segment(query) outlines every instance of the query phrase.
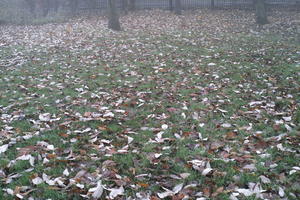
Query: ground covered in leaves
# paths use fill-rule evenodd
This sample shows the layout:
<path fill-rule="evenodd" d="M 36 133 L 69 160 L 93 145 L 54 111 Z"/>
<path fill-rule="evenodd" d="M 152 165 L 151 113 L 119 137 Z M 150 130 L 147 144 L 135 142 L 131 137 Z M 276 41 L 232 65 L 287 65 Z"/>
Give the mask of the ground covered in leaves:
<path fill-rule="evenodd" d="M 178 17 L 166 11 L 149 11 L 132 13 L 121 18 L 124 32 L 111 32 L 106 27 L 106 19 L 101 17 L 81 18 L 62 24 L 49 24 L 38 26 L 0 26 L 0 189 L 0 199 L 152 199 L 199 199 L 300 199 L 300 134 L 300 93 L 300 44 L 299 12 L 273 11 L 269 18 L 271 24 L 261 27 L 255 26 L 253 13 L 246 11 L 221 11 L 199 10 Z"/>

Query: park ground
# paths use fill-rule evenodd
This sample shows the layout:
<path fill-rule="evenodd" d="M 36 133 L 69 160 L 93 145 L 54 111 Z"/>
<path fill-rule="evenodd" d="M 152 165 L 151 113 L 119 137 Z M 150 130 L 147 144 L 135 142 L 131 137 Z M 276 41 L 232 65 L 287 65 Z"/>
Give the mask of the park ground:
<path fill-rule="evenodd" d="M 300 43 L 299 12 L 273 10 L 269 15 L 270 24 L 260 27 L 255 24 L 253 12 L 238 10 L 198 10 L 176 16 L 167 11 L 154 10 L 133 13 L 121 18 L 123 32 L 112 32 L 106 28 L 107 20 L 103 17 L 81 17 L 63 23 L 26 26 L 7 25 L 0 28 L 0 199 L 149 199 L 153 200 L 164 199 L 180 200 L 185 199 L 300 199 L 300 109 Z"/>

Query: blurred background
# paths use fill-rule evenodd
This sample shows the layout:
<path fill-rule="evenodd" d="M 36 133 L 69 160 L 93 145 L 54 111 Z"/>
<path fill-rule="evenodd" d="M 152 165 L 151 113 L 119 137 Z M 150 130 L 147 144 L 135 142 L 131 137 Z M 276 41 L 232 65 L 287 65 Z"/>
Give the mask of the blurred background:
<path fill-rule="evenodd" d="M 103 15 L 107 9 L 107 5 L 108 0 L 0 0 L 0 24 L 9 23 L 19 24 L 38 23 L 46 23 L 54 21 L 56 22 L 63 21 L 72 17 L 80 15 Z M 181 0 L 182 9 L 195 9 L 202 8 L 225 9 L 239 8 L 240 9 L 254 9 L 253 0 Z M 125 14 L 129 11 L 147 9 L 160 9 L 173 10 L 175 0 L 117 0 L 117 6 L 121 14 Z M 296 9 L 300 10 L 300 0 L 265 0 L 268 9 L 276 8 L 291 9 Z"/>

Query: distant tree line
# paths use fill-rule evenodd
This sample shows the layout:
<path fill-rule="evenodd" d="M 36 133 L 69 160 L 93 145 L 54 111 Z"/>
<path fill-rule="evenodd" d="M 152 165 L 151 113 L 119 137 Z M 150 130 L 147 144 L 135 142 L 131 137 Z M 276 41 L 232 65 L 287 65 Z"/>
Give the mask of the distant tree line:
<path fill-rule="evenodd" d="M 263 25 L 269 23 L 267 18 L 266 5 L 265 0 L 254 0 L 255 11 L 256 15 L 256 20 L 257 24 Z"/>
<path fill-rule="evenodd" d="M 79 3 L 80 0 L 24 0 L 29 8 L 30 11 L 34 16 L 39 17 L 43 17 L 47 16 L 50 10 L 54 12 L 57 12 L 60 7 L 64 7 L 64 9 L 68 9 L 70 12 L 70 13 L 74 14 L 77 12 Z M 92 5 L 96 3 L 96 0 L 83 0 L 85 1 L 92 6 Z"/>
<path fill-rule="evenodd" d="M 121 26 L 119 20 L 119 15 L 117 7 L 116 0 L 108 0 L 108 27 L 113 30 L 119 31 L 121 30 Z M 129 11 L 134 11 L 136 6 L 135 7 L 136 0 L 124 0 L 123 3 L 124 3 L 123 6 L 126 14 Z M 181 0 L 175 0 L 174 3 L 174 13 L 178 15 L 181 15 L 182 13 Z M 170 4 L 173 5 L 173 0 L 169 0 Z"/>
<path fill-rule="evenodd" d="M 31 13 L 36 17 L 44 17 L 48 15 L 49 11 L 57 12 L 60 7 L 64 7 L 64 8 L 69 10 L 71 14 L 76 14 L 78 10 L 79 2 L 81 0 L 24 0 L 28 6 Z M 108 20 L 109 18 L 108 26 L 110 29 L 117 30 L 121 30 L 119 19 L 119 15 L 117 5 L 117 0 L 107 0 L 108 14 Z M 256 13 L 256 22 L 259 24 L 264 24 L 268 23 L 265 4 L 265 0 L 253 0 L 254 5 Z M 182 4 L 181 0 L 169 0 L 170 7 L 175 14 L 180 15 L 182 14 Z M 136 6 L 136 0 L 123 0 L 122 3 L 125 13 L 135 10 Z M 96 7 L 97 3 L 97 0 L 82 0 L 92 7 Z M 211 0 L 212 8 L 214 7 L 214 0 Z"/>
<path fill-rule="evenodd" d="M 119 20 L 119 16 L 117 7 L 116 2 L 116 0 L 108 0 L 108 17 L 109 21 L 108 23 L 108 27 L 113 30 L 119 31 L 121 30 L 121 26 Z M 254 3 L 256 18 L 256 23 L 262 25 L 267 24 L 268 22 L 267 15 L 266 11 L 265 0 L 254 0 L 253 3 Z M 172 0 L 168 0 L 172 8 L 174 3 L 174 13 L 178 15 L 182 15 L 182 7 L 181 0 Z M 126 2 L 125 7 L 125 10 L 127 10 L 126 8 L 130 8 L 128 10 L 134 10 L 135 6 L 135 0 L 123 0 Z M 212 5 L 212 8 L 214 8 L 213 3 L 214 5 L 214 0 L 211 1 Z"/>

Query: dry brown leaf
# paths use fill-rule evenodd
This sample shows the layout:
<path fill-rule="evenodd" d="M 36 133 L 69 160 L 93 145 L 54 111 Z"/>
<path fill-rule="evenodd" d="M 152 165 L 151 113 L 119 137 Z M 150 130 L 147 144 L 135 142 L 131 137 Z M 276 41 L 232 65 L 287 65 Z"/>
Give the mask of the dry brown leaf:
<path fill-rule="evenodd" d="M 48 154 L 45 156 L 49 159 L 54 159 L 58 156 L 55 154 Z"/>
<path fill-rule="evenodd" d="M 93 112 L 85 112 L 83 116 L 86 117 L 91 117 L 92 113 Z"/>
<path fill-rule="evenodd" d="M 172 196 L 172 200 L 181 200 L 186 196 L 182 193 L 179 193 L 179 194 Z"/>
<path fill-rule="evenodd" d="M 235 132 L 227 132 L 226 137 L 224 138 L 231 140 L 236 138 L 237 137 L 237 133 Z"/>
<path fill-rule="evenodd" d="M 217 190 L 210 196 L 215 197 L 217 196 L 224 191 L 224 187 L 221 187 L 217 188 Z"/>
<path fill-rule="evenodd" d="M 205 187 L 203 190 L 203 193 L 205 197 L 210 197 L 211 193 L 211 191 L 209 187 Z"/>
<path fill-rule="evenodd" d="M 150 199 L 151 200 L 159 200 L 161 199 L 155 196 L 151 196 Z"/>
<path fill-rule="evenodd" d="M 136 184 L 138 184 L 138 185 L 144 188 L 148 188 L 149 186 L 149 184 L 140 182 Z"/>

